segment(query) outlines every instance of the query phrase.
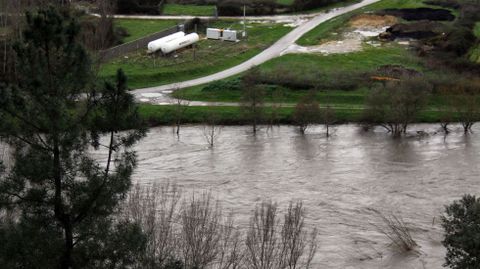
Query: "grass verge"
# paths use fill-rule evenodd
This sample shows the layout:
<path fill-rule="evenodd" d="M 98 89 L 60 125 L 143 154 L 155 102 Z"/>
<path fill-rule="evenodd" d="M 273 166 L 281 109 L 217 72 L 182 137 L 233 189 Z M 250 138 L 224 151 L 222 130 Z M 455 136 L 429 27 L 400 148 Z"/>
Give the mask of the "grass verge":
<path fill-rule="evenodd" d="M 152 20 L 130 19 L 115 19 L 113 24 L 117 27 L 121 27 L 127 30 L 130 36 L 124 38 L 124 42 L 129 42 L 149 35 L 169 28 L 176 25 L 178 21 L 172 20 Z"/>
<path fill-rule="evenodd" d="M 191 106 L 186 109 L 182 119 L 182 124 L 202 124 L 213 112 L 218 120 L 218 124 L 227 125 L 244 125 L 250 122 L 244 118 L 241 107 L 223 106 L 210 107 L 202 106 Z M 138 107 L 141 118 L 145 120 L 150 126 L 167 125 L 172 125 L 175 121 L 175 108 L 172 106 L 162 106 L 146 104 L 142 104 Z M 335 108 L 336 124 L 347 123 L 362 123 L 363 108 Z M 421 112 L 417 119 L 417 123 L 434 123 L 439 122 L 442 116 L 441 112 L 433 110 L 426 110 Z M 292 116 L 294 111 L 294 107 L 283 107 L 278 110 L 278 122 L 281 124 L 293 124 Z M 271 108 L 265 108 L 265 115 L 271 114 Z"/>
<path fill-rule="evenodd" d="M 186 5 L 180 4 L 165 4 L 163 8 L 162 16 L 163 15 L 179 15 L 202 16 L 213 16 L 215 11 L 215 6 L 213 5 L 190 5 L 184 4 Z"/>

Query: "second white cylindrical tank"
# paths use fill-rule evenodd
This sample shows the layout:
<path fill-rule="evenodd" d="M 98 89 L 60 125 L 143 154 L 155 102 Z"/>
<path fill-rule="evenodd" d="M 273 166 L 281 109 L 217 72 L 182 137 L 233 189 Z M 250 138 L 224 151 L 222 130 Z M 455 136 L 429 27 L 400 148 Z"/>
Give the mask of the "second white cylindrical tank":
<path fill-rule="evenodd" d="M 199 37 L 197 33 L 192 33 L 187 35 L 186 35 L 172 40 L 161 45 L 161 49 L 164 54 L 166 54 L 193 44 L 199 41 Z"/>
<path fill-rule="evenodd" d="M 148 50 L 148 53 L 152 53 L 162 49 L 163 45 L 178 38 L 184 37 L 185 35 L 186 34 L 182 31 L 180 31 L 175 33 L 156 40 L 149 42 L 147 46 Z"/>

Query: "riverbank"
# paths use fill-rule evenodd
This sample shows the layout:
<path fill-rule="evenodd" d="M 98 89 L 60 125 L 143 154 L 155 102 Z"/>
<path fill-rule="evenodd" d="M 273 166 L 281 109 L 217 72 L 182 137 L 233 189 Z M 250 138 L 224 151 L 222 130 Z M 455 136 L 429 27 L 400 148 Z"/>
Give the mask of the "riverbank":
<path fill-rule="evenodd" d="M 214 118 L 215 124 L 224 125 L 248 125 L 250 122 L 244 115 L 241 107 L 237 106 L 190 106 L 182 108 L 180 113 L 177 105 L 161 105 L 139 104 L 139 113 L 142 119 L 146 121 L 149 126 L 155 126 L 170 125 L 175 123 L 178 117 L 182 124 L 202 124 Z M 294 107 L 281 107 L 279 108 L 265 107 L 264 112 L 263 119 L 263 124 L 294 124 L 293 115 L 294 111 Z M 354 123 L 369 123 L 363 118 L 364 107 L 353 108 L 343 107 L 334 107 L 335 115 L 335 124 Z M 420 112 L 415 122 L 420 123 L 440 123 L 446 113 L 438 110 L 425 110 Z M 458 121 L 458 116 L 452 111 L 452 117 L 453 121 Z M 276 112 L 276 117 L 272 116 L 272 112 Z"/>

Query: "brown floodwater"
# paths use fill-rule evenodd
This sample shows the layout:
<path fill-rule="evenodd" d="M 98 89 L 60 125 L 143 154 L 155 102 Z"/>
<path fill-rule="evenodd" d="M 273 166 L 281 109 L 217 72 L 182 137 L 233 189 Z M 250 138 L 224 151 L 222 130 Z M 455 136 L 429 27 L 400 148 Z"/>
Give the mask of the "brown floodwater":
<path fill-rule="evenodd" d="M 307 210 L 308 225 L 319 229 L 319 247 L 314 268 L 441 268 L 445 251 L 441 244 L 442 232 L 439 220 L 445 205 L 467 193 L 479 194 L 480 186 L 480 128 L 475 127 L 472 134 L 464 135 L 459 128 L 447 136 L 437 133 L 438 125 L 415 125 L 408 136 L 402 139 L 393 139 L 381 129 L 366 133 L 354 125 L 342 125 L 336 127 L 333 135 L 327 139 L 321 126 L 310 128 L 305 136 L 300 135 L 293 126 L 276 127 L 272 129 L 262 128 L 255 137 L 248 126 L 234 127 L 224 127 L 213 148 L 208 148 L 201 126 L 182 127 L 179 138 L 174 134 L 171 127 L 152 128 L 145 139 L 136 147 L 139 162 L 133 181 L 145 184 L 168 182 L 179 184 L 186 192 L 211 191 L 221 202 L 224 209 L 233 212 L 237 217 L 240 227 L 244 227 L 255 204 L 265 199 L 271 199 L 284 208 L 290 200 L 303 200 Z M 395 213 L 411 225 L 413 236 L 419 245 L 419 253 L 407 255 L 397 253 L 388 247 L 388 241 L 374 226 L 382 223 L 372 209 L 387 213 Z M 417 130 L 427 131 L 428 135 L 418 135 Z"/>

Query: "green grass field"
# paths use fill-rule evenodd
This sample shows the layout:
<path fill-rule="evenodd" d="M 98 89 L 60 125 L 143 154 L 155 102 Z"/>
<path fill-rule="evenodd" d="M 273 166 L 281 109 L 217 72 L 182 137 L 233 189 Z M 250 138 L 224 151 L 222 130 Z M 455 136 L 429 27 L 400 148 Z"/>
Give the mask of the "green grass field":
<path fill-rule="evenodd" d="M 290 4 L 291 6 L 294 2 L 294 0 L 276 0 L 276 3 L 289 6 Z"/>
<path fill-rule="evenodd" d="M 213 114 L 217 119 L 217 124 L 228 125 L 233 125 L 250 124 L 245 118 L 240 107 L 222 106 L 216 107 L 192 106 L 187 108 L 182 118 L 182 124 L 202 124 L 209 117 Z M 139 114 L 150 126 L 165 125 L 170 125 L 174 123 L 175 116 L 174 107 L 170 106 L 160 106 L 144 104 L 139 106 Z M 364 110 L 360 108 L 335 108 L 335 116 L 337 124 L 344 123 L 352 123 L 361 122 Z M 442 116 L 441 112 L 427 109 L 419 113 L 416 122 L 423 123 L 432 123 L 439 122 Z M 284 107 L 277 110 L 277 116 L 278 123 L 285 124 L 293 124 L 293 117 L 294 107 Z M 266 121 L 271 113 L 271 108 L 266 107 L 264 116 Z"/>
<path fill-rule="evenodd" d="M 215 6 L 211 5 L 193 5 L 171 4 L 165 4 L 163 8 L 162 16 L 163 15 L 181 15 L 202 16 L 213 16 L 215 11 Z"/>
<path fill-rule="evenodd" d="M 152 20 L 130 19 L 115 19 L 114 22 L 115 26 L 125 28 L 130 35 L 124 39 L 124 42 L 129 42 L 143 37 L 169 28 L 176 25 L 178 21 L 170 20 Z"/>
<path fill-rule="evenodd" d="M 425 71 L 421 62 L 415 55 L 407 50 L 403 47 L 395 45 L 388 45 L 378 48 L 371 47 L 359 52 L 346 54 L 317 55 L 311 54 L 290 54 L 271 60 L 259 67 L 261 71 L 267 73 L 273 73 L 283 69 L 289 69 L 294 70 L 299 74 L 307 74 L 313 71 L 327 74 L 332 70 L 339 71 L 345 73 L 367 73 L 372 72 L 382 65 L 390 65 L 399 64 L 409 68 L 421 71 Z M 219 92 L 202 91 L 205 85 L 180 90 L 175 92 L 174 96 L 190 100 L 230 102 L 238 102 L 241 97 L 241 92 L 234 90 L 226 90 Z M 362 88 L 353 91 L 331 90 L 318 92 L 317 97 L 320 102 L 327 100 L 332 104 L 339 106 L 363 106 L 364 99 L 368 91 Z M 295 103 L 309 91 L 305 90 L 299 90 L 281 89 L 283 94 L 282 102 L 289 103 Z M 271 95 L 267 95 L 266 100 L 267 102 L 272 100 Z M 226 81 L 236 79 L 230 78 Z"/>
<path fill-rule="evenodd" d="M 131 88 L 139 88 L 151 86 L 156 86 L 199 77 L 220 71 L 236 65 L 254 56 L 272 44 L 292 29 L 279 24 L 249 23 L 247 30 L 249 36 L 247 40 L 243 40 L 235 43 L 231 42 L 224 42 L 216 40 L 202 40 L 196 44 L 195 57 L 194 59 L 194 49 L 187 49 L 179 52 L 176 57 L 164 57 L 147 55 L 144 49 L 142 49 L 125 57 L 120 58 L 103 65 L 100 72 L 101 77 L 106 78 L 113 78 L 117 69 L 122 68 L 129 78 L 129 84 Z M 241 30 L 243 27 L 238 21 L 221 21 L 210 24 L 211 27 L 229 28 Z"/>

